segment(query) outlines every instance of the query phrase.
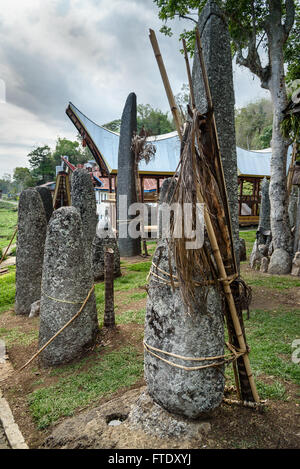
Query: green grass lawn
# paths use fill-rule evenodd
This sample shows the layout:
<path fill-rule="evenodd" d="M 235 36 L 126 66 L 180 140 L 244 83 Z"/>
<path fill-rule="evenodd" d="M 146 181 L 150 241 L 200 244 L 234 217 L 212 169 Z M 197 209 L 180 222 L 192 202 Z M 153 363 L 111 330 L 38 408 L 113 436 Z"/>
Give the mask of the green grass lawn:
<path fill-rule="evenodd" d="M 103 397 L 109 396 L 120 389 L 130 386 L 139 380 L 143 375 L 143 352 L 135 346 L 142 343 L 146 298 L 147 294 L 145 288 L 152 258 L 146 260 L 141 258 L 141 262 L 132 263 L 128 260 L 122 260 L 122 276 L 116 279 L 114 284 L 116 311 L 116 324 L 126 329 L 126 342 L 115 348 L 105 345 L 95 350 L 92 354 L 76 363 L 62 367 L 54 368 L 46 372 L 39 370 L 41 376 L 37 378 L 37 363 L 32 364 L 32 383 L 26 392 L 29 408 L 38 428 L 44 428 L 55 422 L 60 418 L 71 415 L 84 407 L 95 405 Z M 289 308 L 279 304 L 277 308 L 255 309 L 251 310 L 250 319 L 245 321 L 247 341 L 251 349 L 250 358 L 251 364 L 261 399 L 286 400 L 288 384 L 300 383 L 300 374 L 299 365 L 292 362 L 292 342 L 300 336 L 300 310 L 297 306 Z M 251 286 L 265 288 L 283 295 L 300 286 L 299 280 L 290 276 L 278 277 L 247 270 L 243 276 Z M 37 329 L 33 324 L 31 332 L 24 332 L 21 328 L 2 326 L 0 314 L 0 337 L 7 341 L 8 353 L 13 345 L 31 346 L 37 342 Z M 8 310 L 13 308 L 15 289 L 15 268 L 11 267 L 8 274 L 0 277 L 0 313 Z M 104 301 L 104 283 L 98 283 L 95 287 L 96 298 L 100 328 L 103 323 Z M 246 241 L 249 250 L 255 237 L 255 229 L 240 234 Z M 226 369 L 227 384 L 234 384 L 232 369 L 229 365 Z M 49 376 L 56 381 L 49 384 L 47 380 Z M 151 252 L 155 250 L 155 244 L 151 242 Z M 12 390 L 11 397 L 17 392 Z M 119 306 L 123 308 L 120 313 Z"/>
<path fill-rule="evenodd" d="M 1 201 L 0 202 L 0 250 L 7 246 L 9 243 L 14 231 L 17 224 L 17 207 L 11 204 Z"/>

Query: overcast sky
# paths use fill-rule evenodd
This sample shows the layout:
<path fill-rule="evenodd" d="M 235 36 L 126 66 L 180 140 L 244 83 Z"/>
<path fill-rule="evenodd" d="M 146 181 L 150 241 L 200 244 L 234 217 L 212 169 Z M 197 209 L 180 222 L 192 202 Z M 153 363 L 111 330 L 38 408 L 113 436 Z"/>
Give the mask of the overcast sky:
<path fill-rule="evenodd" d="M 184 60 L 180 52 L 179 33 L 190 26 L 185 19 L 169 22 L 175 34 L 171 39 L 159 33 L 161 22 L 158 18 L 158 9 L 152 0 L 0 0 L 0 177 L 7 173 L 11 174 L 16 166 L 28 166 L 27 154 L 36 146 L 47 144 L 53 149 L 58 136 L 74 140 L 78 132 L 64 112 L 69 101 L 73 102 L 82 112 L 100 125 L 120 117 L 127 95 L 133 90 L 137 95 L 138 103 L 149 104 L 166 112 L 169 108 L 148 36 L 149 28 L 155 29 L 174 94 L 180 92 L 182 83 L 187 83 Z M 258 81 L 249 74 L 246 69 L 234 66 L 234 77 L 236 108 L 262 97 L 269 97 L 260 87 Z M 4 88 L 6 88 L 6 98 L 4 101 Z"/>

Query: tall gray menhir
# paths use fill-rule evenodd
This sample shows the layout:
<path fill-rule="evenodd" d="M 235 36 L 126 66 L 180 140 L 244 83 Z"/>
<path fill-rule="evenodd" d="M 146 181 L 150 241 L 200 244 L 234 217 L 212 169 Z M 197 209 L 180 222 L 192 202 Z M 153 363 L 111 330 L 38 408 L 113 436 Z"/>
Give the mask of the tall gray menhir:
<path fill-rule="evenodd" d="M 41 295 L 41 285 L 44 251 L 47 227 L 47 222 L 45 209 L 39 193 L 34 188 L 23 190 L 20 196 L 18 210 L 18 228 L 16 258 L 16 281 L 15 310 L 16 314 L 28 315 L 30 312 L 31 304 L 40 299 Z"/>
<path fill-rule="evenodd" d="M 176 269 L 173 256 L 166 238 L 160 238 L 152 261 L 162 270 L 157 270 L 153 267 L 154 271 L 158 276 L 150 275 L 145 323 L 145 341 L 148 345 L 164 351 L 187 357 L 210 357 L 224 355 L 224 330 L 221 295 L 215 287 L 195 287 L 195 301 L 192 315 L 187 314 L 179 288 L 173 289 L 165 272 L 170 272 L 169 255 L 173 273 L 176 277 Z M 219 369 L 212 367 L 194 371 L 181 369 L 165 362 L 145 351 L 144 367 L 148 393 L 155 402 L 170 412 L 190 418 L 196 418 L 220 405 L 223 396 L 224 386 L 223 366 Z M 206 364 L 211 364 L 214 360 L 202 362 L 184 361 L 159 353 L 162 358 L 172 361 L 176 364 L 191 367 Z M 160 202 L 170 186 L 171 179 L 166 179 L 163 184 L 160 195 Z M 169 193 L 168 202 L 175 187 L 171 187 Z M 157 277 L 164 277 L 166 281 L 162 281 Z"/>
<path fill-rule="evenodd" d="M 135 93 L 130 93 L 126 101 L 122 116 L 121 122 L 119 146 L 118 159 L 117 203 L 117 226 L 119 237 L 118 242 L 121 257 L 129 257 L 141 254 L 141 249 L 140 238 L 133 239 L 128 235 L 125 237 L 120 236 L 120 233 L 124 232 L 128 226 L 128 220 L 135 217 L 128 215 L 128 210 L 130 205 L 137 202 L 137 198 L 135 174 L 135 155 L 131 148 L 133 135 L 137 128 L 137 112 L 136 97 Z M 123 196 L 127 196 L 127 204 L 122 204 Z"/>
<path fill-rule="evenodd" d="M 73 207 L 63 207 L 55 211 L 49 223 L 46 240 L 42 282 L 42 290 L 40 312 L 39 346 L 41 347 L 73 317 L 79 310 L 93 284 L 93 277 L 90 259 L 85 255 L 86 240 L 80 215 L 77 209 Z M 96 305 L 94 292 L 93 291 L 86 305 L 81 313 L 50 345 L 45 348 L 41 355 L 41 361 L 46 366 L 53 366 L 67 363 L 81 356 L 89 346 L 93 344 L 98 331 L 98 325 Z"/>
<path fill-rule="evenodd" d="M 239 239 L 237 163 L 235 132 L 234 117 L 234 105 L 235 101 L 233 83 L 232 64 L 232 60 L 228 27 L 223 13 L 214 1 L 208 0 L 200 16 L 198 25 L 202 44 L 203 52 L 209 83 L 215 116 L 227 192 L 230 211 L 234 246 L 237 262 L 239 265 Z M 198 53 L 196 48 L 193 69 L 193 85 L 195 97 L 195 103 L 198 110 L 204 114 L 207 109 L 207 102 Z"/>

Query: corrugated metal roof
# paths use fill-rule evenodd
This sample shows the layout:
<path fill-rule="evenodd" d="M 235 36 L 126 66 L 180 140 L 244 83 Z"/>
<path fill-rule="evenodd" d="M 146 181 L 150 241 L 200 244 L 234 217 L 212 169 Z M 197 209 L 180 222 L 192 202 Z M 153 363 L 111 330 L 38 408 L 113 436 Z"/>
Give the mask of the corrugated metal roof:
<path fill-rule="evenodd" d="M 139 167 L 139 171 L 150 174 L 155 174 L 174 173 L 178 165 L 180 153 L 180 141 L 176 131 L 167 134 L 154 137 L 147 138 L 156 148 L 155 156 L 148 164 L 142 162 Z M 98 125 L 88 118 L 71 103 L 69 103 L 69 107 L 91 138 L 98 149 L 110 173 L 113 171 L 117 173 L 118 165 L 119 134 Z M 260 176 L 270 176 L 270 171 L 271 149 L 252 151 L 247 150 L 237 147 L 237 163 L 239 175 Z M 291 159 L 292 148 L 290 147 L 288 152 L 287 169 Z"/>

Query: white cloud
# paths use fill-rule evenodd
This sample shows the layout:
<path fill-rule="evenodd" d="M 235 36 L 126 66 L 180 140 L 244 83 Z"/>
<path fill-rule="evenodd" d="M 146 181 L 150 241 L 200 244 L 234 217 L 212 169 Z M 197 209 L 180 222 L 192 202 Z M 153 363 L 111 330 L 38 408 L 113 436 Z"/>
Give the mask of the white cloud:
<path fill-rule="evenodd" d="M 169 110 L 164 90 L 148 36 L 150 27 L 156 31 L 162 53 L 174 93 L 179 93 L 182 83 L 187 82 L 184 59 L 179 51 L 178 33 L 190 25 L 185 21 L 174 20 L 171 24 L 175 35 L 170 39 L 158 32 L 162 22 L 157 17 L 158 9 L 151 0 L 2 0 L 0 24 L 0 79 L 5 80 L 7 104 L 0 104 L 0 175 L 21 164 L 26 165 L 27 155 L 35 144 L 48 144 L 53 147 L 57 136 L 76 138 L 76 130 L 65 114 L 65 108 L 70 101 L 97 123 L 101 124 L 120 117 L 127 95 L 132 91 L 136 92 L 139 103 L 148 103 L 165 111 Z M 252 82 L 250 76 L 245 70 L 235 69 L 234 78 L 236 94 L 236 105 L 240 106 L 259 95 L 260 89 L 258 82 Z"/>

